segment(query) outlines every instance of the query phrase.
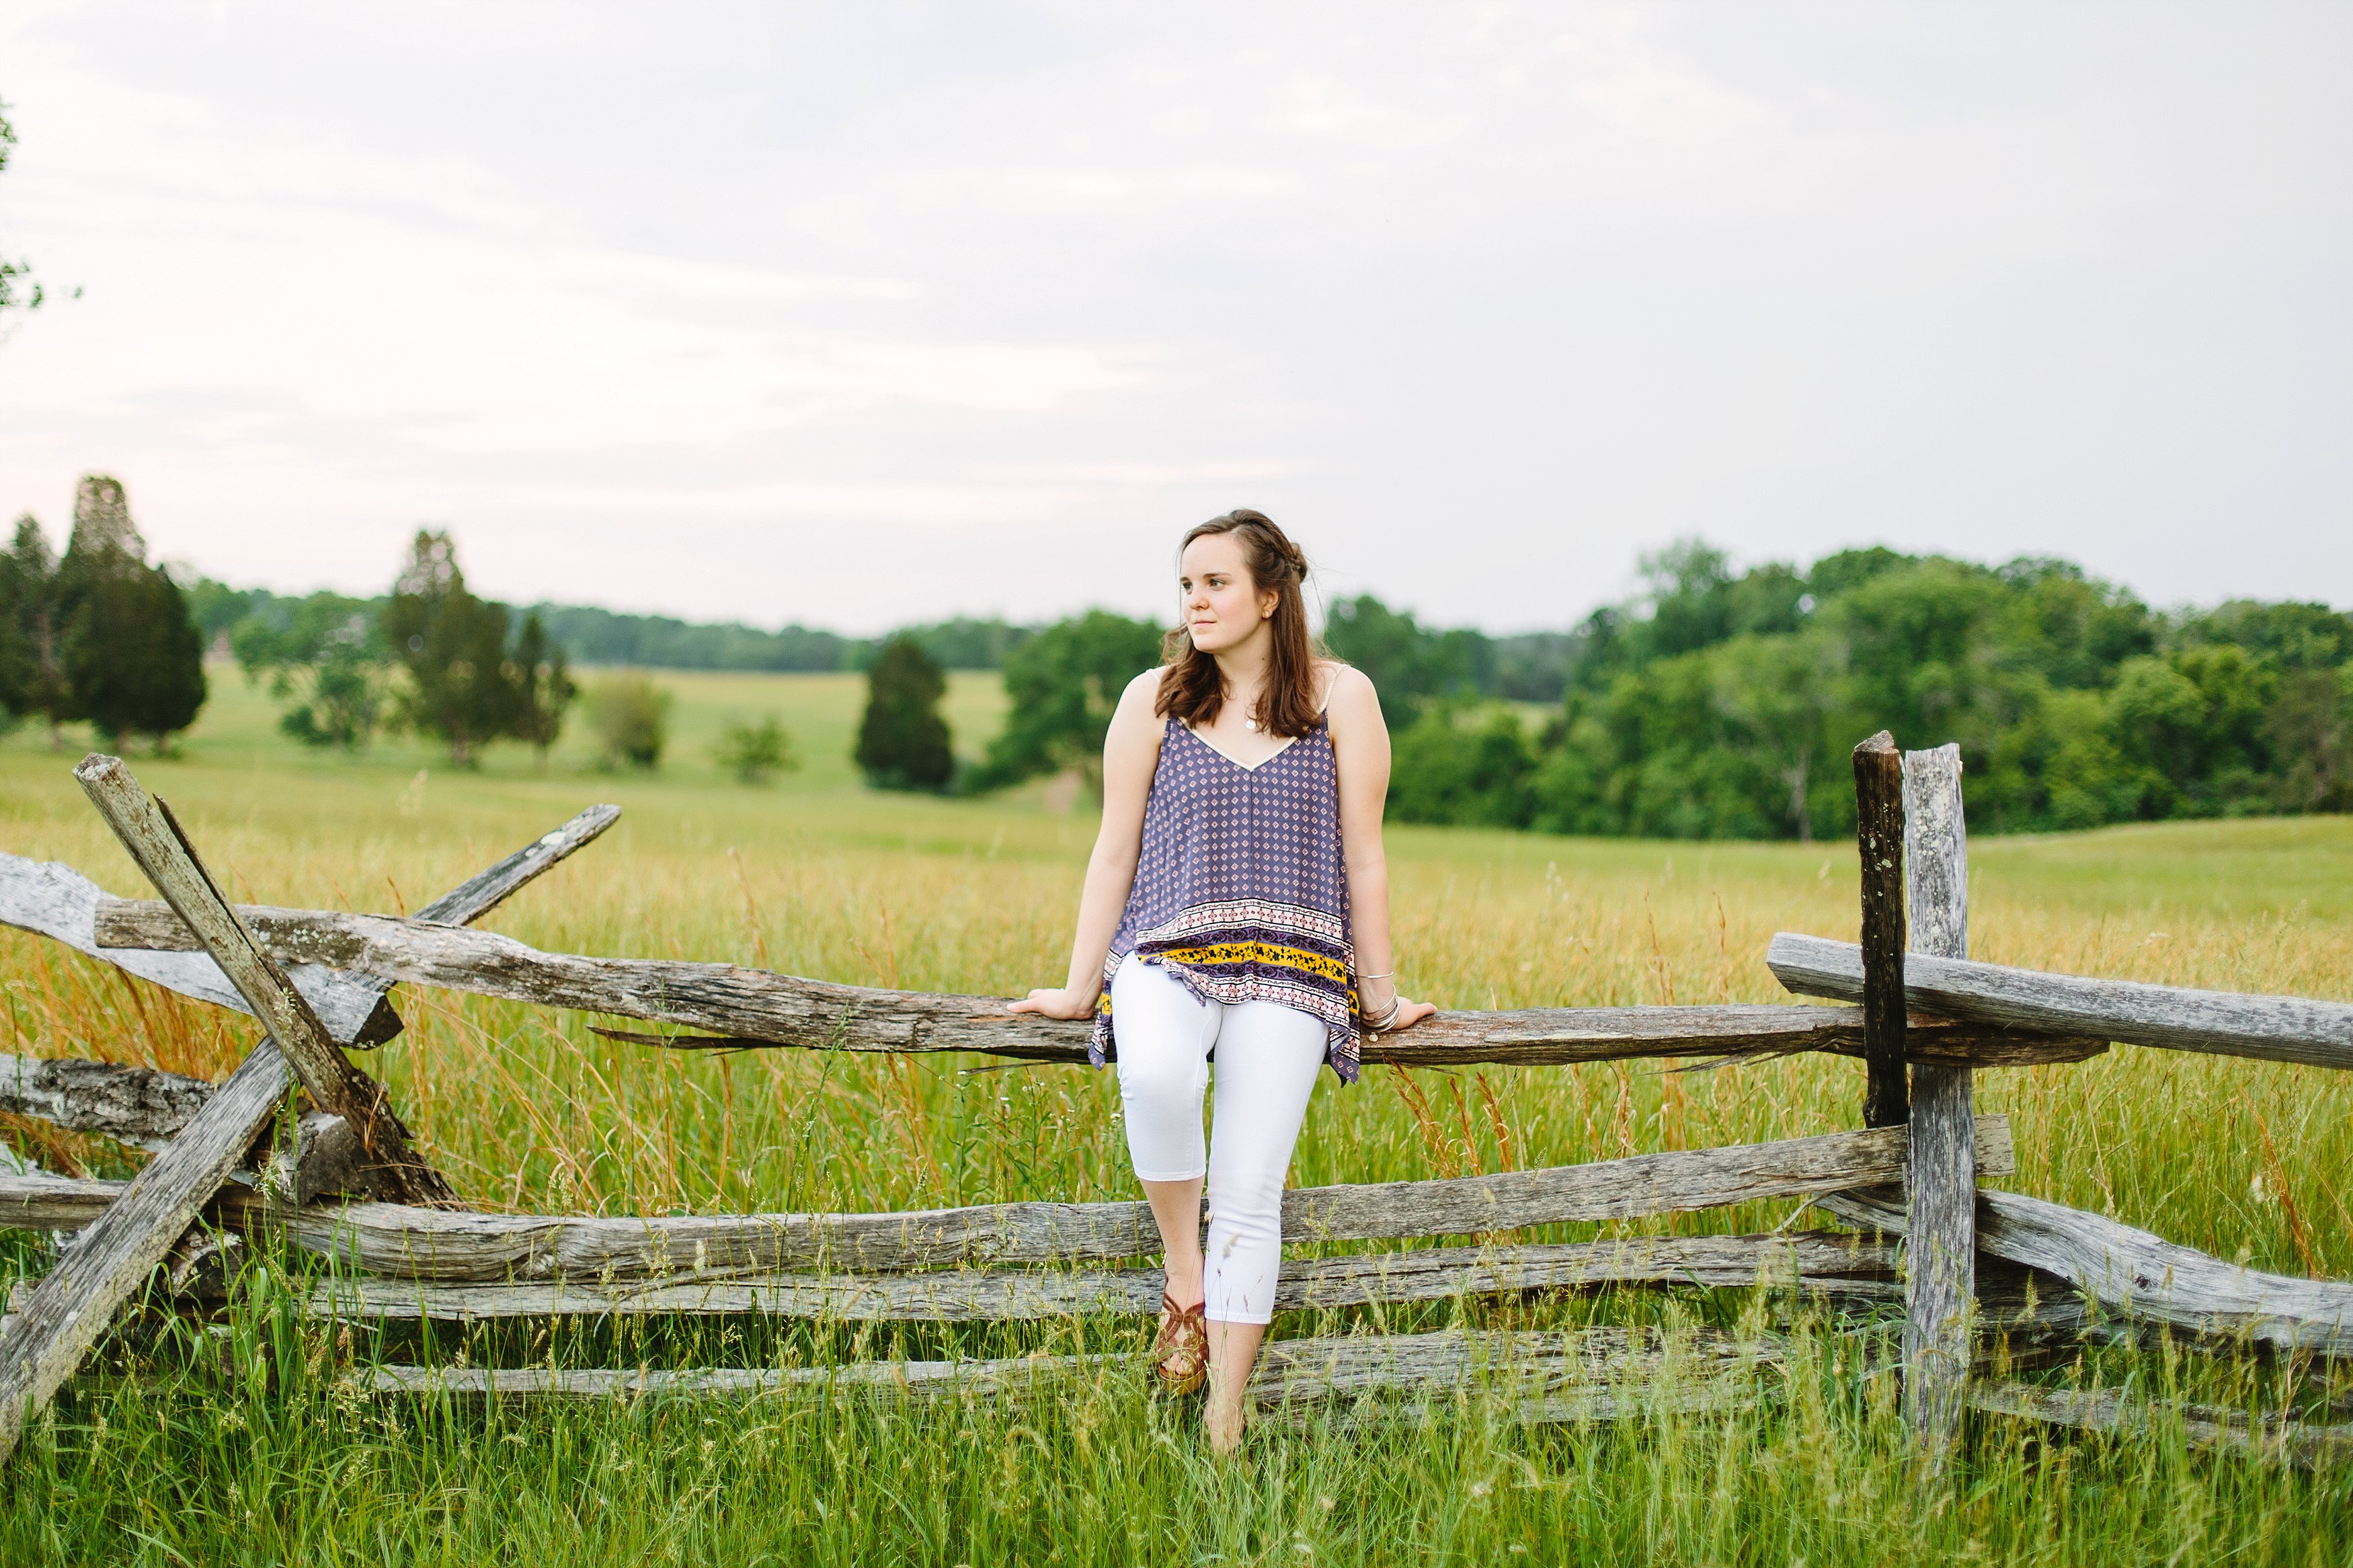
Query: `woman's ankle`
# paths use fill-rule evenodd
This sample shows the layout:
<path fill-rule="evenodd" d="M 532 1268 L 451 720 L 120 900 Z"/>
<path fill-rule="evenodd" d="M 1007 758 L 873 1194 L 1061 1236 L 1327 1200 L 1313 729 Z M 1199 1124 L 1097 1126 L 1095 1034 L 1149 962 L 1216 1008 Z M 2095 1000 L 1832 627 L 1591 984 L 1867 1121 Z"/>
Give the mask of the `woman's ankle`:
<path fill-rule="evenodd" d="M 1238 1449 L 1248 1425 L 1247 1401 L 1241 1398 L 1225 1399 L 1213 1391 L 1203 1411 L 1203 1427 L 1214 1452 L 1229 1456 Z"/>
<path fill-rule="evenodd" d="M 1164 1292 L 1181 1307 L 1188 1308 L 1203 1304 L 1205 1300 L 1205 1265 L 1197 1260 L 1188 1271 L 1181 1266 L 1166 1267 L 1164 1271 Z"/>

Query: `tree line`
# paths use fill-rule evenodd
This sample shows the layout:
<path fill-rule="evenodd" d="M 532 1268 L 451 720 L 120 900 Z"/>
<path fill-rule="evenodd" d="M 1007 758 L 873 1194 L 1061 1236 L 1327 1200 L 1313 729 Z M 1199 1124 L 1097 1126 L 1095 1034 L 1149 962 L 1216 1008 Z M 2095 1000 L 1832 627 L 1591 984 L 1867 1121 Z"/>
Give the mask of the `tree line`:
<path fill-rule="evenodd" d="M 670 696 L 641 673 L 617 670 L 585 688 L 575 677 L 574 654 L 548 616 L 478 596 L 466 582 L 454 541 L 447 531 L 419 530 L 388 593 L 364 598 L 326 591 L 291 597 L 200 580 L 191 596 L 198 634 L 228 650 L 250 681 L 263 683 L 282 705 L 280 729 L 304 744 L 357 751 L 380 730 L 410 731 L 442 742 L 455 766 L 476 766 L 487 746 L 509 740 L 531 746 L 543 766 L 575 704 L 584 710 L 602 766 L 649 770 L 659 766 L 668 744 Z M 790 737 L 773 715 L 754 722 L 731 722 L 713 749 L 714 760 L 745 783 L 762 783 L 797 765 Z"/>
<path fill-rule="evenodd" d="M 1008 652 L 1039 629 L 995 618 L 959 617 L 908 627 L 881 637 L 858 637 L 793 625 L 773 632 L 735 623 L 698 623 L 670 616 L 623 614 L 600 607 L 540 603 L 506 611 L 514 625 L 536 616 L 548 640 L 563 647 L 575 664 L 667 669 L 754 672 L 864 672 L 894 637 L 913 637 L 934 662 L 948 669 L 997 669 Z M 193 610 L 208 645 L 278 636 L 325 618 L 379 616 L 388 595 L 360 598 L 324 591 L 304 595 L 281 595 L 261 588 L 241 589 L 202 577 L 189 589 Z"/>
<path fill-rule="evenodd" d="M 1803 567 L 1773 562 L 1735 573 L 1723 551 L 1688 542 L 1644 560 L 1645 593 L 1596 612 L 1569 634 L 1567 692 L 1555 711 L 1533 724 L 1429 673 L 1444 665 L 1441 633 L 1368 644 L 1356 636 L 1362 616 L 1333 618 L 1331 646 L 1371 672 L 1398 728 L 1392 809 L 1402 820 L 1526 827 L 1576 834 L 1806 839 L 1851 832 L 1853 803 L 1846 755 L 1855 739 L 1885 727 L 1909 746 L 1959 742 L 1970 776 L 1969 820 L 1989 832 L 2068 829 L 2138 820 L 2353 809 L 2353 617 L 2320 604 L 2235 602 L 2166 615 L 2065 561 L 2029 556 L 1998 566 L 1877 548 L 1840 552 Z"/>
<path fill-rule="evenodd" d="M 2063 560 L 2027 556 L 1998 566 L 1875 547 L 1735 571 L 1724 551 L 1688 541 L 1643 560 L 1643 591 L 1562 633 L 1495 639 L 1468 629 L 1428 627 L 1368 595 L 1333 605 L 1324 633 L 1329 650 L 1372 677 L 1394 736 L 1390 814 L 1403 821 L 1610 836 L 1809 839 L 1851 834 L 1853 808 L 1848 753 L 1856 740 L 1883 726 L 1912 746 L 1958 741 L 1970 773 L 1970 822 L 1984 831 L 2038 831 L 2168 818 L 2353 810 L 2353 616 L 2320 604 L 2239 602 L 2163 614 Z M 882 741 L 860 755 L 875 783 L 985 790 L 1075 767 L 1092 783 L 1112 709 L 1125 681 L 1159 660 L 1160 628 L 1100 609 L 1037 631 L 1004 658 L 1010 716 L 981 763 L 955 775 L 938 725 L 928 774 L 908 769 Z M 869 722 L 878 735 L 916 734 L 923 704 L 937 699 L 911 638 L 887 682 L 879 663 Z M 1542 651 L 1543 685 L 1510 661 Z M 1551 700 L 1498 700 L 1557 682 Z"/>
<path fill-rule="evenodd" d="M 1507 637 L 1429 626 L 1368 595 L 1333 605 L 1324 632 L 1331 651 L 1371 675 L 1396 739 L 1390 810 L 1398 820 L 1603 835 L 1808 839 L 1849 832 L 1853 809 L 1844 755 L 1856 737 L 1885 726 L 1909 745 L 1959 741 L 1970 770 L 1969 815 L 1982 831 L 2028 831 L 2177 817 L 2353 809 L 2353 616 L 2318 604 L 2241 602 L 2165 613 L 2063 561 L 2029 556 L 1997 566 L 1874 547 L 1735 571 L 1724 551 L 1689 541 L 1643 560 L 1642 591 L 1562 632 Z M 74 533 L 60 559 L 28 518 L 0 572 L 0 700 L 11 713 L 90 719 L 108 733 L 169 734 L 203 701 L 202 650 L 210 634 L 286 701 L 285 731 L 311 744 L 358 746 L 381 724 L 438 736 L 461 763 L 501 738 L 552 746 L 578 690 L 568 626 L 671 642 L 734 659 L 799 658 L 870 675 L 854 759 L 877 787 L 977 793 L 1075 768 L 1094 784 L 1104 729 L 1125 680 L 1158 662 L 1161 627 L 1102 609 L 1039 627 L 964 617 L 867 640 L 792 627 L 780 634 L 554 606 L 519 610 L 470 595 L 447 534 L 421 531 L 391 592 L 367 600 L 323 593 L 293 599 L 200 581 L 185 595 L 145 557 L 117 482 L 93 476 L 77 495 Z M 604 757 L 614 765 L 653 765 L 663 747 L 668 698 L 641 676 L 617 673 L 584 696 Z M 983 757 L 959 763 L 941 707 L 948 668 L 1001 668 L 1010 712 Z M 773 721 L 730 730 L 720 761 L 753 781 L 792 765 L 790 738 Z"/>
<path fill-rule="evenodd" d="M 248 679 L 265 682 L 283 704 L 280 729 L 307 745 L 358 750 L 380 729 L 404 730 L 439 741 L 456 765 L 473 766 L 486 747 L 503 739 L 528 743 L 543 759 L 561 734 L 566 711 L 578 695 L 565 650 L 534 615 L 514 616 L 507 605 L 472 594 L 447 531 L 419 530 L 388 594 L 366 601 L 328 592 L 269 602 L 274 614 L 247 609 L 226 632 L 228 647 Z M 217 639 L 224 589 L 207 581 L 195 595 L 200 628 L 210 621 Z"/>

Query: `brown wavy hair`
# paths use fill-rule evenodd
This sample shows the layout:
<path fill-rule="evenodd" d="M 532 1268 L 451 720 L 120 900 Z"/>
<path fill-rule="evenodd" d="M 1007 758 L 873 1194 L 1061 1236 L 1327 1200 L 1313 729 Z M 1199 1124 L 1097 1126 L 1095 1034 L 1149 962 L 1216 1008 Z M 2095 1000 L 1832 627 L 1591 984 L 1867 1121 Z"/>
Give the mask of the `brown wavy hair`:
<path fill-rule="evenodd" d="M 1270 622 L 1273 643 L 1267 679 L 1254 716 L 1264 731 L 1284 739 L 1305 734 L 1319 720 L 1313 666 L 1320 649 L 1309 632 L 1303 587 L 1309 567 L 1304 552 L 1263 512 L 1240 508 L 1193 527 L 1180 543 L 1179 554 L 1198 538 L 1230 533 L 1240 545 L 1255 590 L 1273 589 L 1278 598 Z M 1156 716 L 1173 716 L 1188 727 L 1214 722 L 1228 698 L 1225 679 L 1214 657 L 1194 648 L 1188 631 L 1181 626 L 1165 635 L 1163 666 L 1155 708 Z"/>

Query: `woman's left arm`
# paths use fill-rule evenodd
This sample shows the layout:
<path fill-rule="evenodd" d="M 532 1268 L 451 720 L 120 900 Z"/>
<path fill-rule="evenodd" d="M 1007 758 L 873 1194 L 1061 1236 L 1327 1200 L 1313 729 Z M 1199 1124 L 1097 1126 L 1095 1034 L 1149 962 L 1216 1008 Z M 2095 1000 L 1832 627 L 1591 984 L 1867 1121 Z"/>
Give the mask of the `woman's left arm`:
<path fill-rule="evenodd" d="M 1354 946 L 1365 1016 L 1379 1019 L 1395 998 L 1399 1004 L 1389 1031 L 1405 1028 L 1435 1012 L 1432 1005 L 1404 1000 L 1397 986 L 1382 824 L 1391 763 L 1390 742 L 1373 683 L 1360 671 L 1345 666 L 1337 668 L 1327 710 L 1338 774 L 1340 824 L 1348 879 Z"/>

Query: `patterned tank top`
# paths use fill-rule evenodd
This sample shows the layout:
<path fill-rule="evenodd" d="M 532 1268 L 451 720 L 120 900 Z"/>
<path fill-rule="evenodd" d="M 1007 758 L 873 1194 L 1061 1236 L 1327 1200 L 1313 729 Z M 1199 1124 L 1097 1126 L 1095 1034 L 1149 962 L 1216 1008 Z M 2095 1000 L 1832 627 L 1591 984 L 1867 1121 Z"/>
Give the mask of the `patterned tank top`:
<path fill-rule="evenodd" d="M 1336 761 L 1326 720 L 1319 717 L 1314 727 L 1255 767 L 1244 767 L 1173 719 L 1166 721 L 1146 808 L 1136 875 L 1106 961 L 1089 1055 L 1095 1067 L 1116 1055 L 1110 979 L 1129 952 L 1159 966 L 1204 1002 L 1271 1001 L 1310 1014 L 1327 1027 L 1327 1062 L 1345 1083 L 1357 1079 L 1360 1018 L 1338 808 Z"/>

